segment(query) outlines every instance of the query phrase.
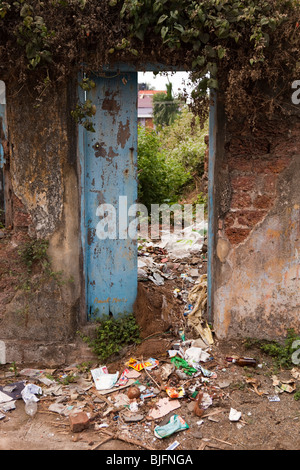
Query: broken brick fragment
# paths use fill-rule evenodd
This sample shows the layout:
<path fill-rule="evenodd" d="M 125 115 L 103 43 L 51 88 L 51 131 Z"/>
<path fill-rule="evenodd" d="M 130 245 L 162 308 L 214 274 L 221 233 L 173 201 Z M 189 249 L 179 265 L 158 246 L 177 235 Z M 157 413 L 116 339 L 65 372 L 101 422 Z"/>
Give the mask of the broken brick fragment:
<path fill-rule="evenodd" d="M 71 414 L 69 417 L 71 429 L 71 431 L 75 433 L 80 432 L 89 427 L 90 420 L 88 415 L 84 412 L 79 412 L 77 413 Z"/>

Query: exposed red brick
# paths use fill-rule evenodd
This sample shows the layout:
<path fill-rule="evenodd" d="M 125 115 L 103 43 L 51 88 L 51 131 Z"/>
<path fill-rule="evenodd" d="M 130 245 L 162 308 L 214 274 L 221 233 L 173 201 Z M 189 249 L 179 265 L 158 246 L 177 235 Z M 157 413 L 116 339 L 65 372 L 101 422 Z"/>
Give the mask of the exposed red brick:
<path fill-rule="evenodd" d="M 247 176 L 234 175 L 231 180 L 231 184 L 233 191 L 249 191 L 253 189 L 255 185 L 256 180 L 255 176 L 251 175 Z"/>
<path fill-rule="evenodd" d="M 243 138 L 232 138 L 229 144 L 229 151 L 233 154 L 238 156 L 241 155 L 256 156 L 268 153 L 269 149 L 269 143 L 263 134 L 261 138 L 254 138 L 251 136 Z"/>
<path fill-rule="evenodd" d="M 252 199 L 250 195 L 246 192 L 242 191 L 240 191 L 232 194 L 231 207 L 233 209 L 243 209 L 248 208 L 252 206 Z"/>
<path fill-rule="evenodd" d="M 237 215 L 238 224 L 249 227 L 253 227 L 262 220 L 265 215 L 266 215 L 266 211 L 256 211 L 247 210 L 243 211 L 240 211 Z"/>
<path fill-rule="evenodd" d="M 266 195 L 258 195 L 255 199 L 253 203 L 253 206 L 258 209 L 267 209 L 271 207 L 274 200 L 274 198 L 270 196 Z"/>
<path fill-rule="evenodd" d="M 13 219 L 15 228 L 27 228 L 31 225 L 32 221 L 30 216 L 29 214 L 18 211 L 17 211 L 15 212 L 14 213 L 14 217 Z"/>
<path fill-rule="evenodd" d="M 236 228 L 227 228 L 225 231 L 226 234 L 230 243 L 233 245 L 235 245 L 243 242 L 249 235 L 251 230 L 250 229 Z"/>
<path fill-rule="evenodd" d="M 249 158 L 249 156 L 238 156 L 229 154 L 227 158 L 228 165 L 230 170 L 234 171 L 247 172 L 251 173 L 253 170 L 253 162 L 252 158 Z"/>
<path fill-rule="evenodd" d="M 234 213 L 230 212 L 228 212 L 225 217 L 224 221 L 225 227 L 230 227 L 234 225 L 236 220 L 236 217 Z"/>
<path fill-rule="evenodd" d="M 26 210 L 25 207 L 20 199 L 13 194 L 12 198 L 13 202 L 13 224 L 14 228 L 18 229 L 23 228 L 27 228 L 32 224 L 32 220 L 31 217 Z"/>
<path fill-rule="evenodd" d="M 262 157 L 254 161 L 254 169 L 256 173 L 273 173 L 278 174 L 280 173 L 286 169 L 290 163 L 291 159 L 289 156 L 279 156 L 281 157 L 276 156 L 271 158 L 267 157 Z"/>

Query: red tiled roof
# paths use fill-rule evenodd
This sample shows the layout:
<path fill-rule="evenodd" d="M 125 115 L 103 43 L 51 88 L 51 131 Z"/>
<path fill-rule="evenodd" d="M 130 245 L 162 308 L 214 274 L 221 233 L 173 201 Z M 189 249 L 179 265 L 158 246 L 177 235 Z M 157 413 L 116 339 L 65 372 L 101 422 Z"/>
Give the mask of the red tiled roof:
<path fill-rule="evenodd" d="M 154 94 L 161 93 L 166 93 L 166 91 L 154 90 L 139 90 L 138 97 L 138 107 L 141 108 L 152 108 L 152 97 Z"/>

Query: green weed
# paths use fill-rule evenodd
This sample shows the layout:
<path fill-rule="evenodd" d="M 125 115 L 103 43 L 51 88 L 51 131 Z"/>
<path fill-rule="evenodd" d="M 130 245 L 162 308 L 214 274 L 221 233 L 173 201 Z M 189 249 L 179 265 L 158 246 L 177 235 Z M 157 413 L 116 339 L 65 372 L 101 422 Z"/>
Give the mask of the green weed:
<path fill-rule="evenodd" d="M 133 314 L 116 317 L 105 315 L 94 321 L 97 325 L 95 329 L 95 337 L 85 336 L 78 332 L 81 337 L 88 345 L 101 361 L 105 361 L 112 355 L 117 353 L 125 346 L 131 344 L 138 344 L 140 341 L 140 331 Z"/>

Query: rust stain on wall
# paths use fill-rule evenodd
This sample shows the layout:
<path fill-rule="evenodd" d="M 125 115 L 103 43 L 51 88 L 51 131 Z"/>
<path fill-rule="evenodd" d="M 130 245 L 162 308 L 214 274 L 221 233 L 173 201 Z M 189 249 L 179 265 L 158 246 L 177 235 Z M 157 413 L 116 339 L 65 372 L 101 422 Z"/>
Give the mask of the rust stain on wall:
<path fill-rule="evenodd" d="M 107 153 L 105 149 L 105 143 L 103 142 L 96 142 L 93 146 L 92 148 L 95 150 L 95 155 L 97 158 L 102 157 L 106 157 Z"/>
<path fill-rule="evenodd" d="M 117 141 L 119 145 L 123 148 L 125 147 L 126 143 L 130 137 L 130 123 L 128 118 L 125 125 L 121 122 L 119 122 L 118 132 L 117 137 Z"/>
<path fill-rule="evenodd" d="M 113 92 L 110 92 L 109 90 L 105 92 L 105 97 L 102 104 L 102 109 L 109 112 L 112 115 L 116 115 L 119 113 L 120 109 L 120 104 L 116 101 L 116 96 L 118 96 L 118 92 L 117 91 Z"/>

